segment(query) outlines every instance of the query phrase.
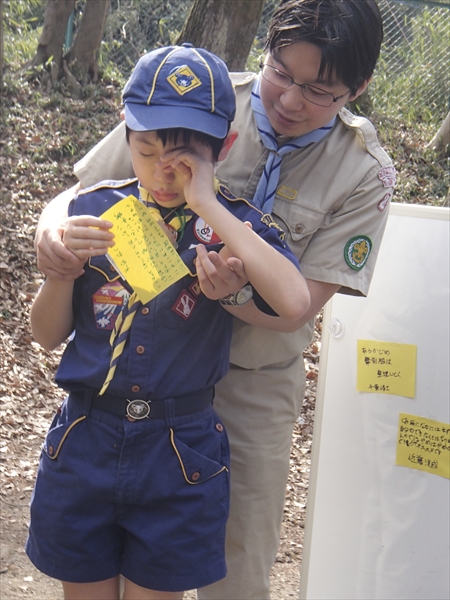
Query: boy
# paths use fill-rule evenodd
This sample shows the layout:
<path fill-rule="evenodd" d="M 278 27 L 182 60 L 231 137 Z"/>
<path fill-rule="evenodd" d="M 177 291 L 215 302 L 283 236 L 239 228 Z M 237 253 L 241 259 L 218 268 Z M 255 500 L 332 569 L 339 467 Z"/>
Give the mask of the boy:
<path fill-rule="evenodd" d="M 282 154 L 278 183 L 273 176 L 267 197 L 274 200 L 272 216 L 286 233 L 288 243 L 300 261 L 311 296 L 310 308 L 300 320 L 291 324 L 266 316 L 253 326 L 235 319 L 232 342 L 230 370 L 216 388 L 215 407 L 226 424 L 231 446 L 231 507 L 227 530 L 227 577 L 199 592 L 201 600 L 267 600 L 270 596 L 270 571 L 277 554 L 288 477 L 293 426 L 300 410 L 306 384 L 302 352 L 311 342 L 315 315 L 335 292 L 367 295 L 388 214 L 396 175 L 392 162 L 378 143 L 375 129 L 366 119 L 352 115 L 343 106 L 360 95 L 370 82 L 380 50 L 383 34 L 381 15 L 375 0 L 284 0 L 271 19 L 261 75 L 246 73 L 231 74 L 238 99 L 234 127 L 240 132 L 232 153 L 219 165 L 218 177 L 238 195 L 254 199 L 272 153 L 256 123 L 256 114 L 266 115 L 280 149 L 287 147 L 290 151 Z M 60 209 L 74 192 L 49 205 L 37 236 L 38 262 L 44 272 L 73 279 L 80 267 L 76 257 L 69 255 L 61 241 L 64 211 Z M 117 172 L 129 176 L 121 124 L 77 165 L 75 171 L 83 187 Z M 358 266 L 351 261 L 351 239 L 364 235 L 367 251 Z M 109 233 L 97 230 L 90 238 L 93 246 L 103 251 Z M 216 262 L 216 278 L 229 277 L 227 266 Z M 272 67 L 289 77 L 279 82 L 269 76 Z M 253 87 L 259 83 L 260 106 L 253 106 Z M 301 137 L 296 148 L 289 145 L 294 138 Z M 313 96 L 325 93 L 325 104 Z M 226 294 L 222 286 L 218 297 Z M 258 195 L 265 202 L 265 193 Z"/>
<path fill-rule="evenodd" d="M 238 315 L 240 302 L 290 320 L 299 319 L 309 306 L 309 295 L 296 260 L 282 240 L 282 232 L 271 219 L 246 201 L 234 197 L 224 186 L 214 187 L 214 162 L 226 157 L 237 135 L 228 129 L 235 112 L 235 97 L 225 64 L 212 54 L 186 45 L 155 50 L 141 58 L 123 92 L 128 141 L 136 180 L 104 182 L 79 194 L 72 203 L 63 242 L 69 250 L 82 257 L 90 256 L 82 276 L 71 282 L 48 277 L 36 297 L 31 314 L 33 335 L 47 349 L 54 349 L 73 331 L 55 379 L 70 394 L 53 421 L 44 446 L 31 506 L 31 521 L 27 553 L 37 568 L 63 582 L 65 598 L 119 599 L 119 573 L 125 577 L 125 599 L 181 599 L 183 590 L 205 586 L 225 576 L 224 543 L 228 504 L 228 451 L 225 430 L 212 409 L 213 386 L 228 370 L 232 317 L 224 308 Z M 97 217 L 130 193 L 136 196 L 159 217 L 190 273 L 143 306 L 133 292 L 104 256 L 95 256 L 83 239 L 89 228 L 105 224 Z M 247 293 L 222 299 L 222 303 L 207 298 L 198 284 L 197 273 L 208 272 L 216 259 L 215 251 L 240 259 L 240 275 Z"/>

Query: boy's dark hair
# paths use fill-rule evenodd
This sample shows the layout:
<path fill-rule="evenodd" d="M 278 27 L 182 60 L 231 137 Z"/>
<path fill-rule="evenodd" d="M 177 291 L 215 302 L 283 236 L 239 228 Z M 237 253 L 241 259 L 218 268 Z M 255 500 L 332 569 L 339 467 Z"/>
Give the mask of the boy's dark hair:
<path fill-rule="evenodd" d="M 167 129 L 154 130 L 154 132 L 164 145 L 182 142 L 183 145 L 189 145 L 191 140 L 198 142 L 211 149 L 214 162 L 217 162 L 221 150 L 225 139 L 216 138 L 205 133 L 185 128 L 169 128 Z M 129 142 L 130 133 L 132 130 L 126 125 L 126 137 L 128 144 Z"/>
<path fill-rule="evenodd" d="M 353 95 L 365 81 L 372 76 L 378 58 L 383 37 L 383 28 L 381 15 L 376 0 L 283 0 L 278 8 L 273 14 L 269 28 L 265 48 L 272 52 L 280 48 L 300 42 L 308 42 L 320 48 L 322 55 L 319 76 L 325 80 L 330 79 L 333 74 L 348 87 Z"/>

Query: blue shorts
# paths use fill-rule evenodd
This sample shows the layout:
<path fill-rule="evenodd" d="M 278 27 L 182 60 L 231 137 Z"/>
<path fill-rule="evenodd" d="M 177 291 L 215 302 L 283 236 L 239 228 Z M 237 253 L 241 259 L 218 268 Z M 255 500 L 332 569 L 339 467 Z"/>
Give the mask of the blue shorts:
<path fill-rule="evenodd" d="M 36 567 L 49 576 L 66 582 L 85 583 L 105 580 L 121 574 L 139 586 L 160 591 L 181 591 L 206 586 L 224 577 L 226 573 L 224 552 L 225 530 L 229 509 L 229 448 L 226 433 L 212 406 L 190 415 L 172 417 L 173 399 L 166 400 L 166 418 L 131 422 L 127 419 L 93 408 L 83 393 L 72 393 L 55 416 L 44 443 L 31 504 L 31 520 L 26 548 L 27 554 Z"/>

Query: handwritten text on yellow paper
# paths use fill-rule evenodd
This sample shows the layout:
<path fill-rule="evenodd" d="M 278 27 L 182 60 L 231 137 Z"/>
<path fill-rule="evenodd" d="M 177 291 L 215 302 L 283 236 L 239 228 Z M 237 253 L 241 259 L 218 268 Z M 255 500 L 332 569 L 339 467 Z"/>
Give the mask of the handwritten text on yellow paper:
<path fill-rule="evenodd" d="M 108 254 L 121 275 L 132 287 L 141 302 L 145 304 L 189 272 L 187 267 L 181 259 L 170 241 L 159 225 L 139 200 L 133 196 L 128 196 L 102 214 L 100 218 L 113 222 L 112 232 L 115 236 L 115 246 L 108 250 Z"/>
<path fill-rule="evenodd" d="M 403 344 L 370 340 L 357 340 L 357 391 L 396 395 L 414 398 L 415 394 L 416 366 L 417 345 Z"/>
<path fill-rule="evenodd" d="M 396 460 L 396 464 L 424 471 L 445 477 L 450 479 L 450 424 L 408 414 L 400 413 L 399 418 Z"/>

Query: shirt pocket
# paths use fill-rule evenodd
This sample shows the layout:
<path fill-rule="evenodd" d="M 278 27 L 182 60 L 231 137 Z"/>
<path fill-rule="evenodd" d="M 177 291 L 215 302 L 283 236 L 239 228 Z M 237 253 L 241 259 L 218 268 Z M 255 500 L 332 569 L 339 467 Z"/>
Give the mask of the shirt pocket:
<path fill-rule="evenodd" d="M 278 200 L 274 208 L 273 213 L 274 220 L 281 226 L 288 236 L 288 242 L 293 250 L 296 244 L 304 242 L 305 248 L 307 242 L 318 229 L 328 225 L 331 221 L 332 213 L 318 208 L 309 204 L 298 202 L 294 203 L 283 200 Z"/>

